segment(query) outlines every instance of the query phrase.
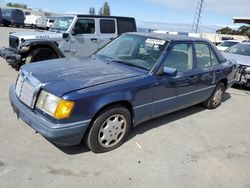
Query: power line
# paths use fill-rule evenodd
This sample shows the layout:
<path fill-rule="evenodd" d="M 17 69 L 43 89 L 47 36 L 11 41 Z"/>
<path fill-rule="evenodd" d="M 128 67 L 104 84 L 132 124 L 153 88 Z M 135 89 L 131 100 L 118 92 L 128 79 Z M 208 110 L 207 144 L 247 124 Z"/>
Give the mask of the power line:
<path fill-rule="evenodd" d="M 197 7 L 195 13 L 195 15 L 192 26 L 192 32 L 197 33 L 198 33 L 200 25 L 201 19 L 201 15 L 203 7 L 203 4 L 204 0 L 198 0 Z"/>

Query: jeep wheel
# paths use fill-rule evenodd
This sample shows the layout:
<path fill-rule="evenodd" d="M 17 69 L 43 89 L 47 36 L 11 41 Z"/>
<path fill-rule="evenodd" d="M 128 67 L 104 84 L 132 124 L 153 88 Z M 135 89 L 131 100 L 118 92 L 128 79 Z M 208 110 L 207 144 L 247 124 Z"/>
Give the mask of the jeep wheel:
<path fill-rule="evenodd" d="M 209 109 L 213 109 L 217 108 L 220 104 L 225 92 L 225 86 L 221 81 L 216 87 L 213 93 L 208 100 L 202 103 L 204 107 L 208 108 Z"/>
<path fill-rule="evenodd" d="M 38 48 L 33 51 L 26 57 L 25 64 L 31 63 L 39 61 L 54 59 L 58 58 L 57 54 L 53 51 L 51 49 L 45 48 Z"/>
<path fill-rule="evenodd" d="M 93 122 L 91 126 L 91 127 L 87 133 L 85 138 L 85 142 L 89 149 L 96 153 L 100 153 L 110 151 L 122 145 L 130 129 L 132 123 L 131 118 L 131 116 L 129 110 L 125 108 L 120 106 L 115 106 L 117 107 L 110 108 L 101 113 Z"/>

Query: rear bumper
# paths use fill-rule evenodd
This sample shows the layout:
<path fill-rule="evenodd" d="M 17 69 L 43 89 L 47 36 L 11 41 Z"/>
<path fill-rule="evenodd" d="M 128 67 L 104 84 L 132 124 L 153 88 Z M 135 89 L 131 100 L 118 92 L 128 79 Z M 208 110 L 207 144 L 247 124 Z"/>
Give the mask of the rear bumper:
<path fill-rule="evenodd" d="M 31 127 L 39 133 L 50 141 L 58 145 L 63 146 L 67 146 L 76 145 L 80 143 L 88 127 L 91 120 L 88 120 L 84 121 L 65 124 L 54 124 L 50 122 L 40 115 L 33 111 L 21 102 L 20 102 L 15 93 L 15 90 L 13 84 L 10 88 L 9 93 L 9 99 L 12 107 L 14 111 L 17 115 L 19 117 Z"/>
<path fill-rule="evenodd" d="M 22 63 L 22 59 L 21 55 L 16 52 L 16 50 L 9 48 L 4 48 L 0 49 L 0 56 L 6 60 L 9 64 L 14 65 L 19 65 L 19 67 Z"/>

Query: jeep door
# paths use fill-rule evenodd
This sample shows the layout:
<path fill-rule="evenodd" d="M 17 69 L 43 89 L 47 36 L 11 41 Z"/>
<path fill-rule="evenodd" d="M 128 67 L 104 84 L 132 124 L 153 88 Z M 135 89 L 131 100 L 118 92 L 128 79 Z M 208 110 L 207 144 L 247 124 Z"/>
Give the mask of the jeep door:
<path fill-rule="evenodd" d="M 71 56 L 83 56 L 85 57 L 90 55 L 94 53 L 97 49 L 98 43 L 98 39 L 96 35 L 96 19 L 92 18 L 78 18 L 73 29 L 70 37 L 71 49 Z"/>
<path fill-rule="evenodd" d="M 99 33 L 97 34 L 98 36 L 98 48 L 100 48 L 107 44 L 107 43 L 111 41 L 118 36 L 117 25 L 117 21 L 116 19 L 108 18 L 102 18 L 100 19 L 99 20 Z"/>

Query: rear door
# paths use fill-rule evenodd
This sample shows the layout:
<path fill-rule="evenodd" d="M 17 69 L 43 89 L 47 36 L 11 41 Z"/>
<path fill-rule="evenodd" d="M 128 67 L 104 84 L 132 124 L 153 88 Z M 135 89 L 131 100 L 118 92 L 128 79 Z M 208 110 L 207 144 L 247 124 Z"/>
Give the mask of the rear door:
<path fill-rule="evenodd" d="M 74 56 L 88 56 L 94 53 L 97 49 L 98 43 L 98 39 L 96 35 L 97 32 L 96 27 L 97 22 L 95 18 L 78 18 L 73 29 L 73 35 L 72 33 L 70 37 L 71 49 L 71 55 Z"/>
<path fill-rule="evenodd" d="M 110 18 L 100 18 L 99 21 L 99 25 L 98 42 L 98 49 L 102 47 L 112 40 L 118 36 L 117 32 L 117 24 L 116 19 Z"/>
<path fill-rule="evenodd" d="M 220 77 L 220 74 L 222 74 L 222 67 L 221 67 L 217 58 L 213 52 L 208 44 L 204 42 L 195 42 L 194 44 L 195 50 L 195 54 L 196 66 L 195 71 L 198 77 L 199 81 L 198 85 L 197 83 L 197 88 L 199 93 L 198 98 L 199 96 L 200 100 L 205 100 L 210 97 L 216 85 L 215 84 L 216 76 Z"/>

